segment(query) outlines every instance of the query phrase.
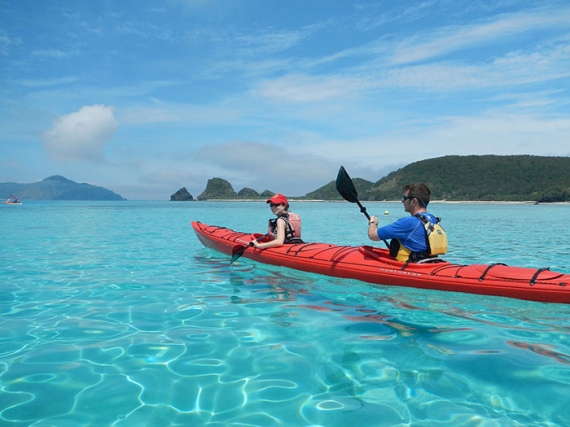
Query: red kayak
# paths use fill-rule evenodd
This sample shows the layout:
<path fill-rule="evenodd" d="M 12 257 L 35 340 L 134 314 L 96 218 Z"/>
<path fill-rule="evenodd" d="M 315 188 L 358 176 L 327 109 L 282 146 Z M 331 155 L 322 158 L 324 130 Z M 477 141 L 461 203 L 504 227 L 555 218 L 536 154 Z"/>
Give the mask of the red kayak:
<path fill-rule="evenodd" d="M 323 243 L 286 244 L 279 248 L 257 249 L 252 246 L 243 251 L 243 257 L 262 263 L 331 276 L 361 280 L 369 283 L 498 296 L 536 301 L 558 303 L 570 303 L 570 275 L 543 268 L 539 269 L 507 266 L 503 264 L 478 264 L 466 265 L 454 264 L 440 259 L 419 263 L 405 263 L 394 260 L 389 255 L 388 250 L 370 246 L 341 246 Z M 192 222 L 195 233 L 204 246 L 228 255 L 236 254 L 236 249 L 243 249 L 251 240 L 261 238 L 263 234 L 252 234 L 237 232 L 227 228 L 205 224 L 198 222 Z"/>

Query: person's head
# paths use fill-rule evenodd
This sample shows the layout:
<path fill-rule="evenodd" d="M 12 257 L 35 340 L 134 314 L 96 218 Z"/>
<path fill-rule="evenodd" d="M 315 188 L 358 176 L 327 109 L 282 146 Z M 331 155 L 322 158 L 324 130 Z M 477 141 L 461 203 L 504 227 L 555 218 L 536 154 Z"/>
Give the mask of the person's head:
<path fill-rule="evenodd" d="M 427 209 L 430 199 L 431 193 L 428 187 L 423 183 L 414 183 L 406 185 L 403 189 L 403 193 L 402 204 L 404 202 L 405 210 L 409 212 L 415 210 L 423 209 Z"/>
<path fill-rule="evenodd" d="M 270 205 L 272 212 L 276 212 L 276 210 L 287 211 L 289 208 L 289 204 L 287 199 L 284 195 L 280 194 L 275 194 L 265 202 Z"/>

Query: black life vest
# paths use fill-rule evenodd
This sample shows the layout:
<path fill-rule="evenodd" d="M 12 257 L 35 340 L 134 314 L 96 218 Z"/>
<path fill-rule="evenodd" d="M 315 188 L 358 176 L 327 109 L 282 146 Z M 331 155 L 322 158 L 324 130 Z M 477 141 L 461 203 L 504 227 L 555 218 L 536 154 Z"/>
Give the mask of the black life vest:
<path fill-rule="evenodd" d="M 285 244 L 300 243 L 304 243 L 301 238 L 301 233 L 302 223 L 301 218 L 299 215 L 292 212 L 282 214 L 281 216 L 269 220 L 268 229 L 268 233 L 275 239 L 277 235 L 277 220 L 280 218 L 285 221 L 285 237 L 284 242 Z"/>

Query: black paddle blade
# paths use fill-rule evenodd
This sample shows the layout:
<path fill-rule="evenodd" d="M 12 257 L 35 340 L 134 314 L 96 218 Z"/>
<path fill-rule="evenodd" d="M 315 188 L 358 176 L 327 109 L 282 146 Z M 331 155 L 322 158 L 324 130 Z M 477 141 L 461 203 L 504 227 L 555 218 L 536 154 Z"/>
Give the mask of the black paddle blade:
<path fill-rule="evenodd" d="M 232 250 L 232 257 L 230 263 L 230 265 L 244 254 L 245 250 L 249 247 L 254 245 L 252 240 L 248 245 L 239 245 L 235 246 Z M 267 237 L 269 235 L 267 232 L 267 234 L 260 236 L 255 239 L 255 241 L 259 242 L 260 241 Z"/>
<path fill-rule="evenodd" d="M 232 255 L 230 263 L 230 265 L 242 256 L 249 245 L 248 246 L 244 246 L 238 245 L 239 246 L 235 246 L 232 250 Z"/>
<path fill-rule="evenodd" d="M 354 203 L 359 203 L 358 198 L 358 194 L 350 177 L 343 166 L 341 166 L 338 172 L 336 180 L 336 188 L 339 193 L 343 198 L 349 202 Z"/>
<path fill-rule="evenodd" d="M 343 166 L 341 166 L 337 175 L 336 184 L 337 190 L 342 197 L 349 202 L 356 203 L 359 207 L 361 212 L 365 215 L 368 220 L 370 220 L 370 216 L 367 212 L 365 207 L 361 204 L 358 198 L 358 194 L 356 190 L 352 180 L 346 171 Z"/>

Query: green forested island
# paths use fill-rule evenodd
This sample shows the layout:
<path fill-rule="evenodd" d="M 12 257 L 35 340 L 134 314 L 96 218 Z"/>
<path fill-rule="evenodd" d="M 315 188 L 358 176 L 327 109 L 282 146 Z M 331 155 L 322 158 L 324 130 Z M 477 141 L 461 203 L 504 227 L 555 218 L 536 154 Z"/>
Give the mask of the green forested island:
<path fill-rule="evenodd" d="M 356 188 L 362 200 L 397 200 L 401 197 L 403 185 L 413 182 L 425 182 L 432 190 L 432 200 L 463 201 L 525 201 L 548 202 L 570 202 L 570 157 L 546 157 L 525 155 L 507 156 L 484 155 L 480 156 L 471 156 L 447 156 L 415 162 L 389 174 L 374 183 L 359 179 L 353 179 Z M 333 196 L 336 192 L 334 181 L 307 195 L 307 197 L 321 198 L 326 195 Z"/>

